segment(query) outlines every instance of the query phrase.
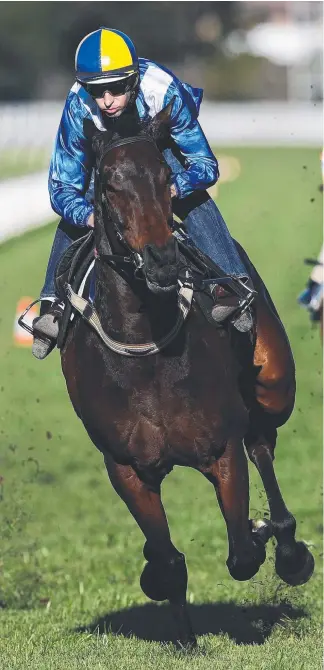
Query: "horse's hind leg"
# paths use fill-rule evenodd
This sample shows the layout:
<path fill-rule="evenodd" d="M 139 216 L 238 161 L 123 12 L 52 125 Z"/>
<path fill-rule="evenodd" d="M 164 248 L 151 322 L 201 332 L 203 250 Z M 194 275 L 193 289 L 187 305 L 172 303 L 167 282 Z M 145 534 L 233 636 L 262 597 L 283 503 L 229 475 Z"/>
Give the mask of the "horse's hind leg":
<path fill-rule="evenodd" d="M 259 369 L 254 390 L 255 396 L 250 412 L 250 425 L 244 440 L 249 457 L 259 471 L 268 499 L 273 533 L 278 543 L 276 551 L 276 572 L 287 583 L 291 585 L 302 584 L 310 578 L 314 567 L 314 560 L 304 543 L 295 541 L 296 521 L 285 505 L 274 472 L 273 461 L 277 435 L 277 428 L 288 420 L 294 406 L 295 388 L 294 364 L 288 340 L 283 327 L 273 308 L 272 302 L 260 298 L 257 305 L 257 338 L 254 356 L 254 365 Z"/>
<path fill-rule="evenodd" d="M 259 471 L 266 493 L 269 505 L 272 530 L 277 541 L 276 554 L 276 572 L 286 583 L 293 586 L 305 583 L 311 577 L 314 567 L 314 558 L 303 542 L 296 542 L 295 538 L 296 524 L 295 518 L 288 510 L 283 499 L 275 474 L 273 464 L 273 452 L 275 447 L 277 430 L 270 420 L 262 420 L 262 424 L 257 421 L 251 428 L 245 439 L 248 455 Z"/>
<path fill-rule="evenodd" d="M 229 555 L 227 561 L 227 566 L 232 577 L 241 581 L 250 579 L 257 573 L 266 556 L 263 540 L 256 533 L 252 533 L 249 522 L 249 482 L 247 460 L 241 439 L 234 439 L 228 442 L 224 454 L 206 470 L 201 470 L 208 479 L 214 486 L 217 496 L 227 527 L 229 547 Z"/>
<path fill-rule="evenodd" d="M 112 484 L 119 495 L 124 501 L 140 527 L 146 539 L 144 547 L 144 556 L 147 561 L 141 576 L 141 588 L 148 597 L 156 601 L 169 600 L 176 622 L 178 634 L 177 638 L 181 645 L 191 649 L 197 644 L 191 625 L 186 605 L 187 573 L 185 557 L 172 545 L 168 524 L 163 506 L 161 501 L 159 484 L 154 490 L 148 487 L 138 476 L 132 467 L 116 464 L 110 456 L 105 456 L 106 468 Z"/>

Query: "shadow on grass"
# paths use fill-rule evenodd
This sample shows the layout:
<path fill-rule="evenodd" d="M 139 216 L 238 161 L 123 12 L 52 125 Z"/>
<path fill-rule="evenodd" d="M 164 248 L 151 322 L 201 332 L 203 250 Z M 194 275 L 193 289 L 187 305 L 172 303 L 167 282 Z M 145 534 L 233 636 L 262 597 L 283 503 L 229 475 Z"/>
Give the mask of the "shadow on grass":
<path fill-rule="evenodd" d="M 279 623 L 284 626 L 288 619 L 295 620 L 309 616 L 304 609 L 294 607 L 289 604 L 239 606 L 233 602 L 225 603 L 194 605 L 188 605 L 189 612 L 194 631 L 198 636 L 210 634 L 217 635 L 221 633 L 226 634 L 238 644 L 263 644 L 269 636 L 274 626 Z M 101 634 L 109 632 L 124 636 L 133 635 L 142 640 L 164 642 L 176 642 L 176 633 L 171 612 L 167 604 L 161 606 L 149 603 L 144 605 L 125 609 L 105 615 L 82 627 L 77 628 L 74 632 L 83 632 Z"/>

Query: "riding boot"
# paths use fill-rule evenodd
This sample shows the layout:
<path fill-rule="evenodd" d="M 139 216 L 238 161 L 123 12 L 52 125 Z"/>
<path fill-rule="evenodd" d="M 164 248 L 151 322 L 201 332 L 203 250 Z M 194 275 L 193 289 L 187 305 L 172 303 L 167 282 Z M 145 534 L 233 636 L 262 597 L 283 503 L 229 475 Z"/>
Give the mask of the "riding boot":
<path fill-rule="evenodd" d="M 62 219 L 59 224 L 56 232 L 51 251 L 46 273 L 45 282 L 40 295 L 41 302 L 40 315 L 33 320 L 34 340 L 32 348 L 32 352 L 35 357 L 42 360 L 51 352 L 56 345 L 59 329 L 59 320 L 63 313 L 63 308 L 59 303 L 59 299 L 56 294 L 55 273 L 58 264 L 64 253 L 71 245 L 76 240 L 84 236 L 88 229 L 74 226 Z"/>
<path fill-rule="evenodd" d="M 241 332 L 248 332 L 253 327 L 253 319 L 250 308 L 244 309 L 244 303 L 242 306 L 242 299 L 230 292 L 220 285 L 217 285 L 213 291 L 213 296 L 215 300 L 215 304 L 211 311 L 211 315 L 214 321 L 218 324 L 225 322 L 230 322 L 235 328 Z M 253 289 L 251 280 L 248 279 L 244 282 L 248 289 Z"/>
<path fill-rule="evenodd" d="M 34 339 L 32 348 L 32 352 L 35 357 L 41 360 L 43 359 L 55 348 L 59 331 L 60 319 L 63 313 L 63 307 L 57 302 L 51 302 L 47 300 L 41 301 L 40 316 L 35 318 L 32 325 L 33 329 Z"/>

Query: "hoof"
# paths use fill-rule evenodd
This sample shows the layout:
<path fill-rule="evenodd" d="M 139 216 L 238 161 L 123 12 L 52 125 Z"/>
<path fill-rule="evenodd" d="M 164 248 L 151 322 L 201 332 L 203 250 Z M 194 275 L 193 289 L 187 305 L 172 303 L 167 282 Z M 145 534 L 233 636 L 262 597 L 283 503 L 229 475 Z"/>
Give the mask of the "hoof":
<path fill-rule="evenodd" d="M 140 585 L 145 595 L 149 598 L 156 601 L 162 601 L 168 599 L 165 586 L 159 581 L 159 574 L 156 568 L 152 563 L 148 562 L 145 566 L 141 575 L 140 580 Z"/>
<path fill-rule="evenodd" d="M 284 582 L 291 586 L 297 586 L 305 583 L 309 580 L 313 573 L 315 564 L 314 557 L 303 542 L 297 542 L 295 555 L 294 559 L 285 557 L 279 545 L 276 549 L 276 555 L 275 568 L 278 575 Z"/>
<path fill-rule="evenodd" d="M 264 547 L 258 547 L 258 554 L 262 548 L 263 552 L 263 555 L 245 562 L 231 559 L 227 559 L 227 566 L 231 576 L 238 581 L 245 581 L 249 580 L 257 574 L 261 565 L 264 561 L 266 556 L 265 552 Z"/>
<path fill-rule="evenodd" d="M 239 581 L 247 581 L 256 575 L 266 558 L 266 554 L 265 545 L 272 535 L 272 527 L 270 522 L 266 519 L 263 521 L 250 520 L 249 523 L 252 539 L 252 545 L 249 550 L 242 554 L 230 556 L 227 561 L 227 566 L 230 573 L 233 578 Z"/>
<path fill-rule="evenodd" d="M 141 587 L 146 596 L 153 600 L 159 601 L 176 599 L 180 599 L 185 596 L 187 585 L 187 573 L 184 555 L 179 552 L 174 550 L 171 556 L 162 558 L 152 552 L 147 543 L 145 543 L 143 552 L 146 559 L 148 561 L 143 570 L 140 580 Z"/>

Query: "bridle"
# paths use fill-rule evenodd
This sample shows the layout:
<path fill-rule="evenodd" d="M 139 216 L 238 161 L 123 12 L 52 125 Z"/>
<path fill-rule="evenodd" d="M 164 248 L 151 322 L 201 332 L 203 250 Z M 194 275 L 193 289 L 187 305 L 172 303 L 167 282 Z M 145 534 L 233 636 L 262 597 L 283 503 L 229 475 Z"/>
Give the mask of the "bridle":
<path fill-rule="evenodd" d="M 144 264 L 142 255 L 132 249 L 125 239 L 119 228 L 118 223 L 112 215 L 109 205 L 102 188 L 103 181 L 102 176 L 102 168 L 103 160 L 110 151 L 118 147 L 143 141 L 151 143 L 157 149 L 156 143 L 149 133 L 144 133 L 139 136 L 135 136 L 124 138 L 120 138 L 111 142 L 102 153 L 99 160 L 98 165 L 95 171 L 98 187 L 97 192 L 100 203 L 104 207 L 115 234 L 118 241 L 125 249 L 126 255 L 109 253 L 110 254 L 98 254 L 97 258 L 105 262 L 117 264 L 132 264 L 134 268 L 134 273 L 136 278 L 140 278 L 140 273 Z M 111 242 L 108 237 L 108 242 L 111 248 Z M 164 160 L 162 153 L 161 158 Z"/>
<path fill-rule="evenodd" d="M 92 304 L 84 298 L 76 294 L 68 283 L 66 289 L 68 298 L 74 308 L 96 331 L 105 345 L 115 352 L 125 356 L 146 356 L 158 353 L 172 342 L 178 334 L 190 311 L 193 295 L 193 282 L 188 269 L 183 281 L 178 280 L 178 305 L 179 309 L 177 320 L 170 332 L 158 342 L 151 342 L 144 344 L 125 344 L 112 339 L 102 328 L 99 315 Z M 98 253 L 97 260 L 105 262 L 113 266 L 124 264 L 132 264 L 134 268 L 134 276 L 137 280 L 144 264 L 143 258 L 141 254 L 133 250 L 124 238 L 115 219 L 111 214 L 102 186 L 102 166 L 104 157 L 114 148 L 143 141 L 149 142 L 157 148 L 156 142 L 148 133 L 144 133 L 139 136 L 120 138 L 110 143 L 101 154 L 95 172 L 95 193 L 100 203 L 100 208 L 105 207 L 110 219 L 114 233 L 120 244 L 124 247 L 126 255 L 112 253 L 111 241 L 107 238 L 111 253 L 106 254 Z"/>

